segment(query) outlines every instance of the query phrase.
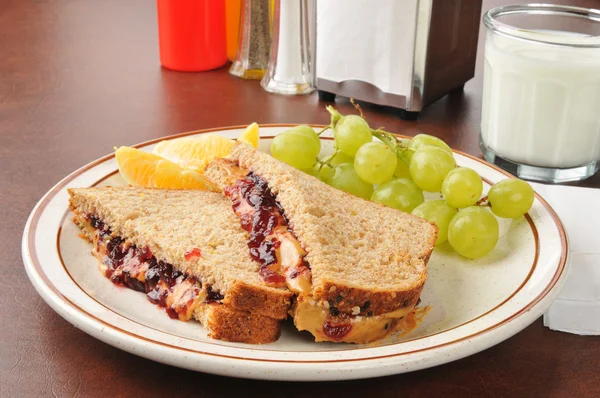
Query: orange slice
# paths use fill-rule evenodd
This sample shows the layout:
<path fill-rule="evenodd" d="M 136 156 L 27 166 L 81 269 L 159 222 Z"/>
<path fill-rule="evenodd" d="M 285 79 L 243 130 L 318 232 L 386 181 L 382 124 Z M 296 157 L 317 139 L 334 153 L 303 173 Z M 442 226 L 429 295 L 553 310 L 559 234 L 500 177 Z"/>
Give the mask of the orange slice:
<path fill-rule="evenodd" d="M 211 134 L 207 134 L 196 137 L 184 137 L 170 140 L 162 141 L 154 147 L 153 154 L 157 155 L 169 160 L 183 168 L 194 170 L 198 172 L 202 172 L 208 163 L 215 159 L 228 156 L 236 142 L 232 140 L 221 136 Z"/>
<path fill-rule="evenodd" d="M 254 148 L 258 148 L 259 138 L 259 128 L 258 124 L 254 122 L 248 126 L 244 132 L 236 139 L 240 142 L 246 142 L 253 146 Z"/>
<path fill-rule="evenodd" d="M 176 164 L 157 155 L 128 147 L 121 147 L 117 149 L 115 154 L 121 176 L 129 185 L 151 188 L 176 189 L 193 189 L 217 191 L 215 186 L 201 174 L 193 170 L 187 170 L 182 168 Z"/>

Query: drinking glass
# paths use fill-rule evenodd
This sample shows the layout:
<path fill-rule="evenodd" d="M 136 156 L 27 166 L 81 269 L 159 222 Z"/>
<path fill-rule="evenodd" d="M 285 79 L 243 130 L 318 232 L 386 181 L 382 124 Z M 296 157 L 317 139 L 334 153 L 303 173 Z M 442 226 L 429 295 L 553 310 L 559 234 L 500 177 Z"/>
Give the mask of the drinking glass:
<path fill-rule="evenodd" d="M 538 4 L 496 7 L 487 12 L 483 19 L 486 29 L 484 79 L 480 145 L 486 159 L 525 179 L 556 183 L 586 179 L 600 169 L 600 11 L 576 7 Z"/>

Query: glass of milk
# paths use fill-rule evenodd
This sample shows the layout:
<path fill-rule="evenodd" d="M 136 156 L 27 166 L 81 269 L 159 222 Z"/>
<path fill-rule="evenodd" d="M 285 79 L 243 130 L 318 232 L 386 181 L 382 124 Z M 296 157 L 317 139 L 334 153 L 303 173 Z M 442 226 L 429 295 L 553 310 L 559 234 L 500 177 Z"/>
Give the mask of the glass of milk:
<path fill-rule="evenodd" d="M 537 4 L 497 7 L 487 12 L 483 19 L 486 29 L 484 80 L 480 145 L 487 160 L 500 166 L 525 179 L 557 183 L 588 178 L 600 169 L 600 11 L 575 7 Z"/>

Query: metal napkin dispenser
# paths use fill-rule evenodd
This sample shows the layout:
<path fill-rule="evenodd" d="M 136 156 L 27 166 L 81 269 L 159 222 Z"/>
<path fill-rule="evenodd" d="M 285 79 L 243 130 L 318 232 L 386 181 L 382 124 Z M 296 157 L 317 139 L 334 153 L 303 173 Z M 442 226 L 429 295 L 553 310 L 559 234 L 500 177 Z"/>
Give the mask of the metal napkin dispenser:
<path fill-rule="evenodd" d="M 321 99 L 331 101 L 338 95 L 386 106 L 400 108 L 400 117 L 413 120 L 425 106 L 454 90 L 461 89 L 474 74 L 482 0 L 317 0 L 316 12 L 316 84 Z"/>

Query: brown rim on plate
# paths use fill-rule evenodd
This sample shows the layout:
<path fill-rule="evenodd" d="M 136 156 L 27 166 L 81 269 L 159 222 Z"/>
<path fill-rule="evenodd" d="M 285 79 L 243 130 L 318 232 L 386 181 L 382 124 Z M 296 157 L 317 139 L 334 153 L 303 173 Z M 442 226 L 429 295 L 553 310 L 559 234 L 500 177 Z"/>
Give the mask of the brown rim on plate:
<path fill-rule="evenodd" d="M 557 227 L 561 242 L 561 255 L 557 270 L 548 284 L 540 294 L 519 311 L 499 322 L 487 328 L 466 336 L 434 346 L 400 353 L 353 359 L 325 360 L 306 361 L 298 360 L 277 360 L 252 358 L 233 356 L 189 349 L 165 343 L 137 335 L 106 322 L 87 312 L 61 293 L 52 283 L 43 270 L 35 249 L 35 231 L 40 217 L 48 202 L 71 181 L 86 171 L 113 158 L 115 154 L 109 154 L 80 168 L 63 179 L 48 192 L 33 209 L 28 228 L 25 232 L 28 238 L 27 252 L 38 275 L 47 287 L 58 297 L 63 299 L 74 309 L 84 315 L 117 332 L 148 342 L 171 348 L 188 352 L 233 359 L 239 359 L 264 362 L 299 363 L 316 363 L 349 362 L 388 358 L 421 352 L 454 344 L 481 335 L 507 323 L 531 309 L 545 297 L 557 283 L 564 271 L 567 261 L 569 245 L 563 225 L 559 218 L 547 202 L 536 193 L 536 197 L 549 213 Z M 137 148 L 153 144 L 162 140 L 176 138 L 190 135 L 211 133 L 220 131 L 245 128 L 247 126 L 233 126 L 213 129 L 207 129 L 182 133 L 147 141 L 133 146 Z M 458 151 L 453 151 L 493 169 L 510 178 L 515 178 L 511 174 L 474 156 Z M 296 124 L 264 124 L 263 127 L 290 127 Z M 535 229 L 536 247 L 536 261 L 538 253 L 538 240 L 537 229 Z M 94 183 L 95 185 L 117 172 L 113 172 Z M 531 275 L 532 269 L 523 284 L 525 284 Z M 311 125 L 315 127 L 324 127 L 321 125 Z M 418 337 L 417 339 L 425 338 L 430 336 Z M 529 217 L 528 222 L 533 226 Z M 472 322 L 482 316 L 468 322 Z"/>

